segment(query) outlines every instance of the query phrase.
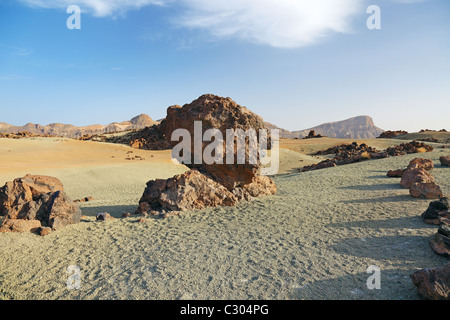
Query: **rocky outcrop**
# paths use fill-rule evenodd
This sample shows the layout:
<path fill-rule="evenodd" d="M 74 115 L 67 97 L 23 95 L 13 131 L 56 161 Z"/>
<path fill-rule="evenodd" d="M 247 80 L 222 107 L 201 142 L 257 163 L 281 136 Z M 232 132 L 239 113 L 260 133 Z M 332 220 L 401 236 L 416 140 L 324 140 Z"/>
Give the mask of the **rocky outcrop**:
<path fill-rule="evenodd" d="M 418 294 L 427 299 L 432 300 L 450 300 L 450 263 L 438 268 L 426 269 L 415 272 L 410 276 L 414 285 L 417 289 Z"/>
<path fill-rule="evenodd" d="M 208 94 L 201 97 L 189 104 L 182 106 L 172 106 L 168 108 L 166 117 L 158 126 L 154 127 L 161 143 L 168 143 L 171 148 L 179 144 L 179 140 L 172 141 L 172 134 L 179 128 L 189 133 L 190 147 L 183 151 L 183 162 L 190 170 L 182 174 L 166 180 L 157 179 L 148 182 L 136 213 L 154 215 L 160 215 L 168 211 L 180 211 L 219 206 L 234 206 L 242 200 L 250 200 L 257 196 L 273 194 L 276 192 L 276 186 L 270 178 L 260 175 L 260 161 L 249 162 L 249 155 L 248 141 L 245 142 L 245 163 L 239 164 L 237 160 L 236 143 L 236 138 L 232 137 L 232 146 L 227 146 L 228 139 L 227 134 L 228 129 L 236 130 L 240 129 L 244 132 L 253 129 L 257 135 L 260 129 L 265 129 L 262 118 L 228 98 L 224 98 Z M 218 142 L 223 146 L 223 156 L 228 148 L 234 153 L 234 159 L 229 163 L 223 158 L 223 163 L 206 163 L 202 157 L 199 162 L 195 155 L 203 155 L 204 150 L 211 142 L 204 142 L 202 138 L 204 133 L 210 129 L 215 129 L 222 134 L 223 141 Z M 199 130 L 201 136 L 199 141 L 197 136 Z"/>
<path fill-rule="evenodd" d="M 405 143 L 401 144 L 397 146 L 387 148 L 386 153 L 390 156 L 397 156 L 409 154 L 418 153 L 430 152 L 434 150 L 435 149 L 431 146 L 421 142 L 415 141 L 411 141 L 413 142 Z"/>
<path fill-rule="evenodd" d="M 398 136 L 400 136 L 408 134 L 408 132 L 406 131 L 401 130 L 393 131 L 388 130 L 380 134 L 381 135 L 376 138 L 385 139 L 390 139 L 394 138 Z"/>
<path fill-rule="evenodd" d="M 26 175 L 25 177 L 16 179 L 11 182 L 7 182 L 0 190 L 0 214 L 6 216 L 2 226 L 3 231 L 11 230 L 9 231 L 28 230 L 28 226 L 31 226 L 30 230 L 36 229 L 42 226 L 51 228 L 57 230 L 67 225 L 79 222 L 81 217 L 81 211 L 77 205 L 65 194 L 62 183 L 58 179 L 46 176 Z"/>

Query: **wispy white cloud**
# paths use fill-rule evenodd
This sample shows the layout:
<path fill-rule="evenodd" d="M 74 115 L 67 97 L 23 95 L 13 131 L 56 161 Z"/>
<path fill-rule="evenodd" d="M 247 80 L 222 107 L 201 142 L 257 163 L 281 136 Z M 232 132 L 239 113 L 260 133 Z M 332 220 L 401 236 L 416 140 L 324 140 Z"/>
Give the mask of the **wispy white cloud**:
<path fill-rule="evenodd" d="M 312 1 L 306 0 L 217 0 L 213 1 L 203 0 L 185 0 L 184 3 L 188 9 L 178 21 L 183 26 L 190 28 L 205 30 L 216 38 L 237 38 L 256 43 L 265 44 L 276 47 L 298 47 L 315 43 L 329 33 L 333 32 L 344 33 L 351 31 L 350 23 L 353 16 L 362 10 L 360 0 L 316 0 Z"/>
<path fill-rule="evenodd" d="M 190 29 L 204 31 L 211 37 L 215 39 L 235 38 L 251 42 L 275 47 L 292 48 L 308 45 L 318 42 L 327 35 L 333 33 L 350 33 L 352 18 L 359 14 L 364 14 L 368 1 L 364 0 L 46 0 L 19 0 L 28 5 L 49 8 L 66 7 L 72 4 L 78 4 L 83 11 L 91 13 L 96 16 L 101 17 L 120 15 L 131 9 L 138 9 L 150 5 L 155 5 L 181 8 L 181 13 L 173 19 L 175 25 Z M 416 2 L 425 0 L 389 0 L 401 2 Z"/>
<path fill-rule="evenodd" d="M 28 49 L 10 45 L 0 43 L 0 48 L 3 48 L 13 53 L 14 54 L 21 56 L 26 56 L 30 55 L 35 51 L 32 49 Z"/>
<path fill-rule="evenodd" d="M 165 0 L 18 0 L 32 7 L 51 8 L 59 8 L 64 9 L 71 5 L 77 5 L 81 7 L 82 12 L 90 13 L 98 17 L 104 17 L 118 15 L 122 14 L 131 9 L 138 9 L 150 5 L 164 5 Z"/>

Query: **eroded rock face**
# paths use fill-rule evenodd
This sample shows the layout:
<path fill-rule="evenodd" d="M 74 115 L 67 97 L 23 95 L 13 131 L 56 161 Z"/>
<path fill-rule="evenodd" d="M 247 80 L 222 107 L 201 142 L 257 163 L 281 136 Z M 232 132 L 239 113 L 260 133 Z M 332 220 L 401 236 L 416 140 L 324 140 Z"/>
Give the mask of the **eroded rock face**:
<path fill-rule="evenodd" d="M 402 176 L 401 182 L 400 182 L 402 187 L 407 188 L 411 188 L 411 186 L 415 183 L 434 183 L 434 177 L 426 170 L 422 168 L 416 168 L 414 169 L 409 169 L 404 172 Z"/>
<path fill-rule="evenodd" d="M 231 190 L 236 187 L 241 187 L 251 182 L 253 178 L 259 174 L 260 163 L 257 161 L 253 164 L 248 160 L 243 164 L 238 164 L 236 147 L 235 145 L 227 150 L 225 140 L 227 140 L 227 130 L 242 130 L 244 133 L 251 129 L 259 136 L 259 129 L 266 129 L 262 118 L 246 108 L 239 105 L 230 98 L 224 98 L 209 94 L 206 94 L 189 104 L 182 106 L 172 106 L 168 108 L 166 118 L 160 124 L 161 130 L 173 148 L 179 141 L 171 141 L 173 132 L 178 129 L 185 129 L 190 133 L 191 141 L 191 148 L 188 152 L 190 160 L 189 163 L 185 163 L 189 168 L 196 169 L 211 176 L 215 180 L 226 187 Z M 229 165 L 223 157 L 224 164 L 206 164 L 203 160 L 200 164 L 196 164 L 194 159 L 196 139 L 196 130 L 195 123 L 201 120 L 201 135 L 210 129 L 218 129 L 222 135 L 223 140 L 224 152 L 229 151 L 234 153 L 233 161 Z M 202 155 L 205 148 L 212 142 L 208 141 L 204 142 L 200 140 Z M 245 156 L 246 160 L 249 156 L 249 152 L 246 147 Z"/>
<path fill-rule="evenodd" d="M 56 178 L 44 176 L 27 175 L 25 177 L 16 179 L 12 182 L 8 182 L 0 190 L 0 213 L 6 217 L 2 225 L 4 230 L 10 229 L 12 231 L 27 230 L 26 225 L 31 225 L 33 230 L 40 226 L 47 227 L 57 230 L 67 225 L 79 222 L 81 217 L 81 211 L 77 205 L 65 194 L 62 183 Z M 38 224 L 39 221 L 39 226 L 34 228 L 34 224 Z"/>
<path fill-rule="evenodd" d="M 63 185 L 59 180 L 53 177 L 32 175 L 26 175 L 25 177 L 16 179 L 14 181 L 8 182 L 0 189 L 0 215 L 7 216 L 11 219 L 23 219 L 30 215 L 29 211 L 38 208 L 33 208 L 31 201 L 36 200 L 43 194 L 63 190 Z"/>
<path fill-rule="evenodd" d="M 434 199 L 439 199 L 444 196 L 443 195 L 442 191 L 438 185 L 434 183 L 415 183 L 411 186 L 410 191 L 410 195 L 413 197 L 417 198 Z"/>
<path fill-rule="evenodd" d="M 418 293 L 425 298 L 431 300 L 450 300 L 450 263 L 448 263 L 442 267 L 430 269 L 425 269 L 418 271 L 414 273 L 410 276 L 413 283 L 417 288 Z"/>

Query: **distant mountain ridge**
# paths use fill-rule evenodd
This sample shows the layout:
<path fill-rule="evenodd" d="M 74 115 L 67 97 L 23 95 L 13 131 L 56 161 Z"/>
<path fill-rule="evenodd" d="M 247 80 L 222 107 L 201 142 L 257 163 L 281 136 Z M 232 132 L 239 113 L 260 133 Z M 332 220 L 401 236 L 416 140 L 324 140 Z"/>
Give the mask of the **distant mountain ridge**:
<path fill-rule="evenodd" d="M 5 123 L 0 123 L 0 133 L 16 133 L 26 131 L 33 134 L 54 136 L 72 138 L 79 138 L 85 135 L 103 134 L 108 133 L 125 131 L 142 129 L 155 124 L 158 123 L 145 114 L 141 114 L 128 121 L 120 122 L 121 123 L 116 122 L 106 125 L 98 125 L 100 124 L 79 127 L 68 124 L 55 123 L 44 125 L 29 123 L 23 126 L 16 126 Z"/>
<path fill-rule="evenodd" d="M 308 135 L 311 130 L 314 130 L 316 134 L 320 134 L 320 135 L 334 138 L 365 139 L 375 138 L 385 131 L 375 126 L 373 119 L 369 116 L 363 115 L 336 122 L 331 122 L 322 124 L 308 129 L 296 131 L 288 131 L 284 129 L 280 129 L 280 137 L 285 138 L 302 138 Z M 277 128 L 277 127 L 269 123 L 266 123 L 267 128 Z"/>

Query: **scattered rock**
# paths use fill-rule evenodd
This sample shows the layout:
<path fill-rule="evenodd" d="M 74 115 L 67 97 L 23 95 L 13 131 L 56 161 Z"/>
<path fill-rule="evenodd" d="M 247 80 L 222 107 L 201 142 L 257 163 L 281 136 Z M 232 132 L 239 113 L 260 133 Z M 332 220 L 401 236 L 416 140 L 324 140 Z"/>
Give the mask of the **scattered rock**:
<path fill-rule="evenodd" d="M 433 182 L 429 183 L 414 183 L 411 187 L 409 191 L 411 196 L 415 198 L 435 199 L 439 199 L 444 196 L 443 195 L 442 191 L 438 185 Z"/>
<path fill-rule="evenodd" d="M 450 300 L 450 263 L 448 263 L 442 267 L 430 269 L 425 269 L 417 271 L 410 276 L 415 287 L 417 287 L 418 294 L 427 299 L 432 300 Z"/>
<path fill-rule="evenodd" d="M 0 227 L 0 233 L 7 232 L 37 232 L 40 228 L 42 223 L 38 220 L 34 220 L 14 219 L 6 219 L 2 224 Z"/>
<path fill-rule="evenodd" d="M 434 183 L 434 177 L 426 170 L 421 168 L 417 168 L 415 169 L 409 169 L 404 172 L 402 176 L 401 181 L 400 183 L 402 187 L 407 188 L 411 188 L 411 186 L 415 183 Z"/>
<path fill-rule="evenodd" d="M 450 238 L 440 233 L 436 233 L 430 241 L 430 246 L 433 251 L 437 254 L 445 257 L 450 258 Z"/>
<path fill-rule="evenodd" d="M 93 197 L 89 196 L 81 199 L 77 199 L 73 201 L 77 203 L 82 202 L 87 202 L 95 200 Z"/>
<path fill-rule="evenodd" d="M 434 167 L 433 161 L 429 159 L 421 158 L 416 158 L 412 160 L 411 160 L 408 166 L 407 165 L 407 169 L 415 169 L 420 168 L 424 169 L 428 171 L 432 171 Z"/>
<path fill-rule="evenodd" d="M 148 220 L 144 218 L 139 218 L 138 221 L 140 223 L 144 223 L 148 222 Z"/>
<path fill-rule="evenodd" d="M 40 236 L 44 236 L 49 235 L 52 231 L 52 229 L 48 227 L 41 227 L 39 231 Z"/>
<path fill-rule="evenodd" d="M 392 170 L 388 171 L 387 176 L 390 177 L 394 177 L 401 178 L 405 170 L 399 169 L 395 170 Z"/>
<path fill-rule="evenodd" d="M 122 213 L 122 218 L 126 218 L 131 216 L 132 214 L 128 212 L 124 213 Z"/>
<path fill-rule="evenodd" d="M 443 198 L 439 198 L 441 199 L 437 201 L 432 201 L 427 209 L 423 214 L 422 212 L 422 218 L 426 224 L 440 225 L 442 219 L 445 219 L 450 218 L 450 212 L 448 211 L 449 207 L 448 198 L 444 197 Z"/>
<path fill-rule="evenodd" d="M 439 159 L 442 166 L 445 166 L 449 167 L 450 165 L 450 156 L 441 156 L 440 159 Z"/>
<path fill-rule="evenodd" d="M 103 221 L 115 219 L 108 213 L 104 212 L 102 213 L 100 213 L 96 215 L 96 220 L 99 221 Z"/>

